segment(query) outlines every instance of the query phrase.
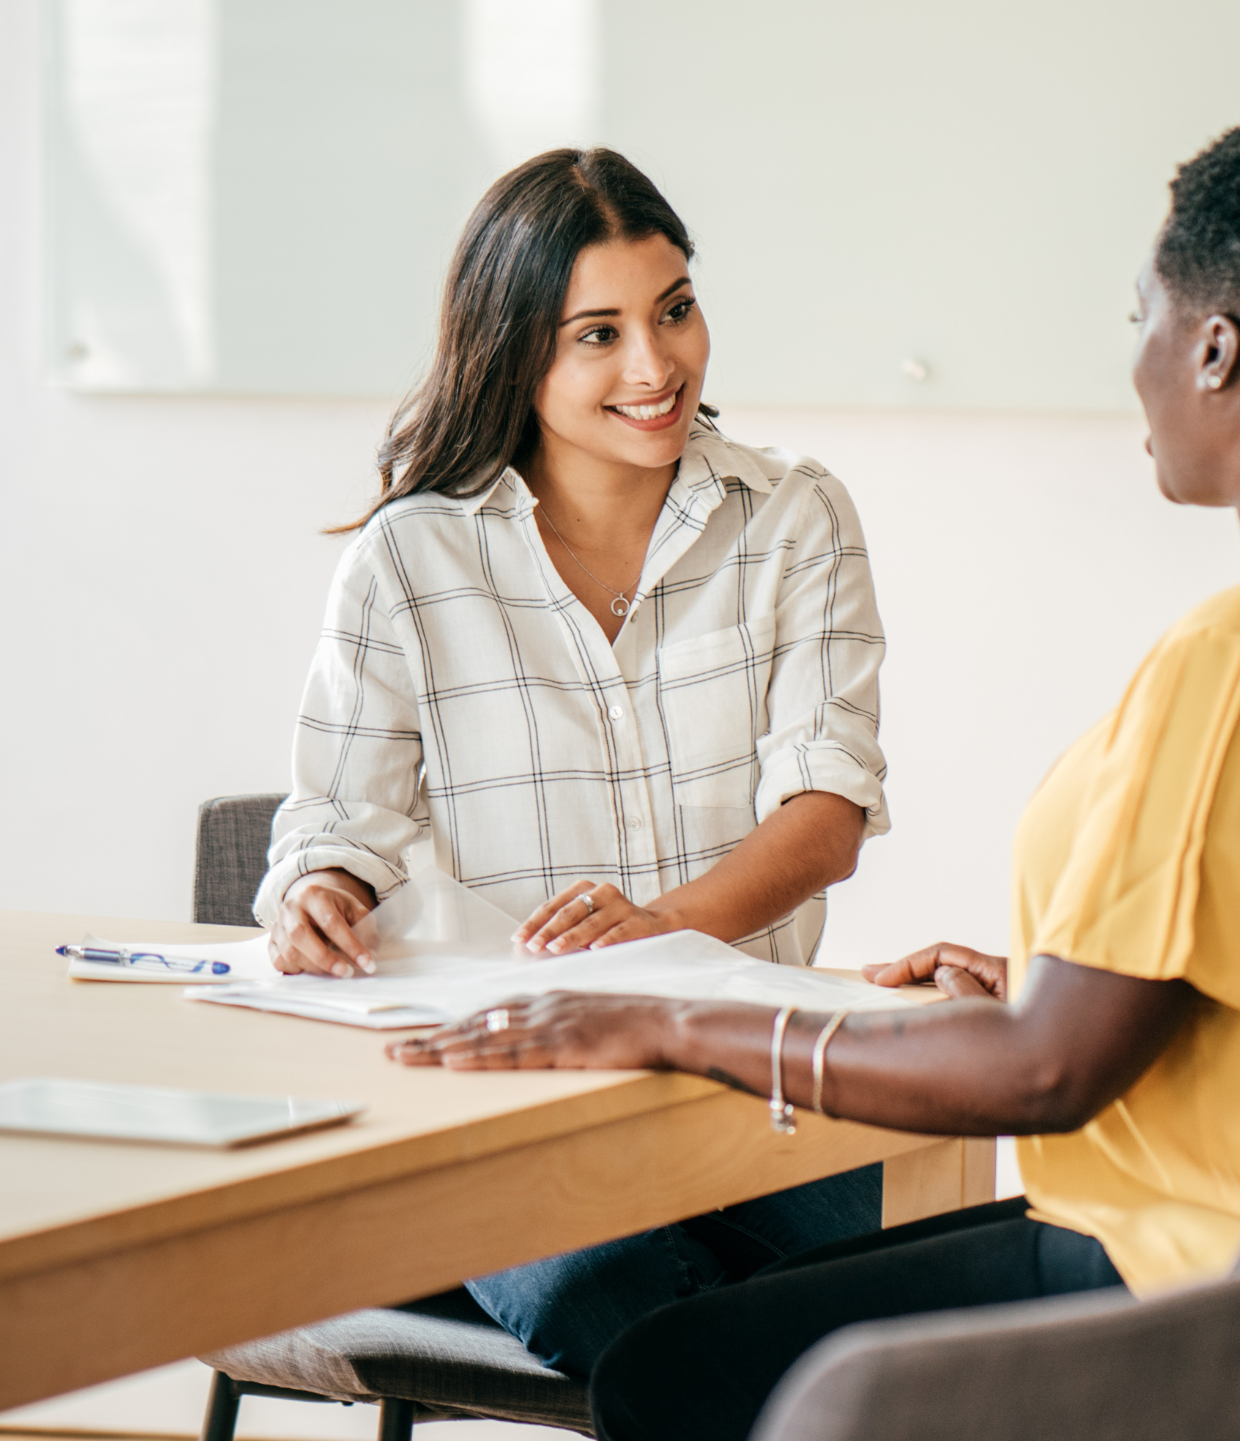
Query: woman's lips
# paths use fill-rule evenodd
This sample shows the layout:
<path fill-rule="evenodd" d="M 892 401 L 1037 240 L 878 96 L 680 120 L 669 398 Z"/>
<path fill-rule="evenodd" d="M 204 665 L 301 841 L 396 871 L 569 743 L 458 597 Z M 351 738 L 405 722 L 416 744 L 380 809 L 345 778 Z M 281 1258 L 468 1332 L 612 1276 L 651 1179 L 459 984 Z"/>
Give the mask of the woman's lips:
<path fill-rule="evenodd" d="M 683 384 L 675 393 L 674 403 L 665 413 L 642 419 L 631 415 L 624 414 L 619 408 L 611 405 L 604 408 L 626 424 L 634 428 L 645 431 L 658 431 L 674 425 L 679 421 L 683 410 L 684 388 Z M 645 409 L 654 408 L 667 401 L 667 394 L 657 399 L 628 407 L 630 409 Z"/>

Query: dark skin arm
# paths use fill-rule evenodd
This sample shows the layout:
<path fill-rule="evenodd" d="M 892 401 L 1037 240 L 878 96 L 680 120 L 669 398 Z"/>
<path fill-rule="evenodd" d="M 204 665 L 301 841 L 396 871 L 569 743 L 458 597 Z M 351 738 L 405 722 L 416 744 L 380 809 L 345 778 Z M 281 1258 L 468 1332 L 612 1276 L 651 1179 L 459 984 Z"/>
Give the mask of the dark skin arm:
<path fill-rule="evenodd" d="M 1049 956 L 1037 956 L 1019 1002 L 1008 1006 L 982 995 L 924 1008 L 852 1014 L 842 1023 L 828 1049 L 823 1107 L 832 1115 L 909 1131 L 944 1134 L 1040 1134 L 1076 1130 L 1129 1088 L 1165 1049 L 1195 1002 L 1196 992 L 1183 981 L 1148 981 L 1096 970 Z M 440 1064 L 463 1069 L 575 1067 L 672 1069 L 707 1075 L 763 1096 L 769 1093 L 773 1009 L 739 1004 L 560 993 L 510 1002 L 508 1030 L 488 1033 L 481 1015 L 420 1040 L 392 1043 L 388 1054 L 407 1064 Z M 811 1103 L 811 1046 L 829 1015 L 798 1012 L 791 1018 L 784 1046 L 784 1088 L 789 1099 L 803 1108 Z M 932 963 L 911 957 L 904 964 L 913 972 Z M 970 975 L 963 964 L 947 968 Z"/>

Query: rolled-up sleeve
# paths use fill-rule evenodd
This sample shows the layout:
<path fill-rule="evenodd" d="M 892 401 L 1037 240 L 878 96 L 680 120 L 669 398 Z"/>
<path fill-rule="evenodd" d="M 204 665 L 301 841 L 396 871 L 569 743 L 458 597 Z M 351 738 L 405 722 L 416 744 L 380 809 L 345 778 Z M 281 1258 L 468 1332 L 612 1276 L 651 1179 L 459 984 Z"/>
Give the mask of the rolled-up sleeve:
<path fill-rule="evenodd" d="M 767 700 L 769 727 L 757 746 L 760 775 L 755 800 L 756 819 L 761 822 L 791 796 L 810 790 L 833 792 L 852 801 L 866 811 L 865 837 L 881 834 L 891 828 L 883 788 L 886 766 L 878 741 L 879 711 L 878 675 L 885 643 L 860 521 L 845 488 L 828 473 L 816 467 L 805 490 L 777 601 L 775 649 Z"/>
<path fill-rule="evenodd" d="M 268 870 L 254 902 L 254 913 L 263 925 L 272 925 L 281 897 L 295 879 L 316 869 L 340 868 L 369 883 L 382 899 L 407 880 L 401 853 L 429 829 L 429 816 L 419 794 L 422 748 L 417 699 L 408 660 L 397 640 L 378 578 L 367 560 L 369 545 L 365 535 L 347 549 L 332 583 L 324 626 L 307 681 L 294 740 L 293 790 L 274 818 Z"/>

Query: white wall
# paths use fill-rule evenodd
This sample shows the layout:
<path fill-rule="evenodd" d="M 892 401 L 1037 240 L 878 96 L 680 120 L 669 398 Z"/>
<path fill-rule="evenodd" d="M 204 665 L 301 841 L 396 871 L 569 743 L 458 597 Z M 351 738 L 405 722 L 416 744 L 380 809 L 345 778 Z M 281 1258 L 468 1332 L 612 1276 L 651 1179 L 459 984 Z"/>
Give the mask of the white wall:
<path fill-rule="evenodd" d="M 1240 540 L 1235 513 L 1180 510 L 1156 491 L 1141 422 L 1129 417 L 1055 418 L 748 413 L 730 425 L 737 437 L 756 442 L 772 436 L 821 457 L 850 487 L 865 527 L 889 649 L 884 671 L 882 736 L 890 767 L 891 834 L 868 844 L 856 877 L 832 893 L 823 960 L 835 965 L 887 958 L 942 938 L 1003 952 L 1007 951 L 1008 855 L 1014 827 L 1031 792 L 1062 749 L 1117 702 L 1131 672 L 1163 629 L 1197 601 L 1240 580 Z"/>
<path fill-rule="evenodd" d="M 37 0 L 6 0 L 0 10 L 0 578 L 4 623 L 0 663 L 0 906 L 184 919 L 189 911 L 195 807 L 207 795 L 286 788 L 293 718 L 339 542 L 316 528 L 355 512 L 368 490 L 384 403 L 88 398 L 50 389 L 40 377 L 41 254 Z M 867 530 L 890 647 L 883 705 L 895 831 L 869 847 L 858 876 L 835 894 L 828 937 L 830 959 L 856 962 L 948 935 L 1001 949 L 1006 935 L 1006 853 L 1014 822 L 1033 785 L 1065 743 L 1112 703 L 1145 648 L 1180 611 L 1238 576 L 1235 517 L 1178 511 L 1156 496 L 1138 422 L 1125 418 L 748 412 L 730 407 L 723 424 L 742 439 L 801 447 L 825 460 L 853 489 Z"/>
<path fill-rule="evenodd" d="M 292 725 L 339 541 L 317 535 L 317 528 L 355 513 L 369 487 L 373 452 L 388 410 L 384 403 L 201 401 L 83 397 L 49 388 L 41 378 L 42 257 L 38 0 L 4 0 L 0 10 L 0 589 L 4 618 L 0 702 L 0 904 L 14 907 L 187 918 L 196 805 L 210 794 L 286 788 Z"/>

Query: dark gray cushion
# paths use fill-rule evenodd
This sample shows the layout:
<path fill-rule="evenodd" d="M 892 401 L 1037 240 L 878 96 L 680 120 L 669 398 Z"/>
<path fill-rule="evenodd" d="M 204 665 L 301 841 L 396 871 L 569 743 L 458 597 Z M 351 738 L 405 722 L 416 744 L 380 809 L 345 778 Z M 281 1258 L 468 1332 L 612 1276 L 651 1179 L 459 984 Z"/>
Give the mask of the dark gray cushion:
<path fill-rule="evenodd" d="M 586 1382 L 544 1367 L 480 1309 L 463 1288 L 399 1308 L 363 1310 L 213 1353 L 200 1358 L 234 1379 L 320 1394 L 339 1400 L 374 1401 L 388 1396 L 417 1401 L 421 1418 L 488 1417 L 558 1427 L 592 1435 Z"/>
<path fill-rule="evenodd" d="M 777 1387 L 752 1434 L 751 1441 L 1178 1441 L 1219 1441 L 1240 1436 L 1240 1281 L 1230 1281 L 1142 1303 L 1120 1290 L 847 1327 L 808 1351 Z"/>
<path fill-rule="evenodd" d="M 200 924 L 254 926 L 256 922 L 250 907 L 267 868 L 272 818 L 285 797 L 276 793 L 213 798 L 199 807 L 193 907 L 193 921 Z"/>

